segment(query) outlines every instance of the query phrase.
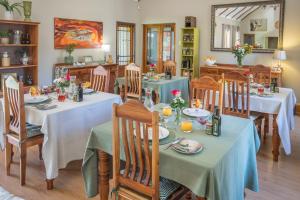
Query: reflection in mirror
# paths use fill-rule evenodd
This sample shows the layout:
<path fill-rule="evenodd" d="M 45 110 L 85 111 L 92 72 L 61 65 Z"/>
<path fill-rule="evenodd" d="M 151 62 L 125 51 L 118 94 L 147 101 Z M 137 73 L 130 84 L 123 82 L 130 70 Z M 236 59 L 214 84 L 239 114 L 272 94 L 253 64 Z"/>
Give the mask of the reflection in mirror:
<path fill-rule="evenodd" d="M 229 50 L 236 45 L 248 44 L 253 46 L 255 52 L 271 52 L 276 49 L 280 48 L 282 41 L 283 14 L 282 3 L 284 2 L 273 1 L 268 2 L 260 2 L 224 5 L 213 6 L 213 18 L 214 26 L 212 30 L 213 33 L 212 38 L 212 50 Z"/>

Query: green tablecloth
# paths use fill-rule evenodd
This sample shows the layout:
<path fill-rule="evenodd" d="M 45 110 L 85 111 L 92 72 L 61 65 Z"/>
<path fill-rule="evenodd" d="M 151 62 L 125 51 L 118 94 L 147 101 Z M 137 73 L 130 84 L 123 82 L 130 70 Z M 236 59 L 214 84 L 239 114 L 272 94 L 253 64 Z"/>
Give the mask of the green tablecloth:
<path fill-rule="evenodd" d="M 189 98 L 189 81 L 188 77 L 173 77 L 171 78 L 173 79 L 169 80 L 162 79 L 157 82 L 153 82 L 142 80 L 142 87 L 145 88 L 151 88 L 158 91 L 160 98 L 160 102 L 163 103 L 170 103 L 173 98 L 174 98 L 171 93 L 172 90 L 177 89 L 182 91 L 182 96 L 187 102 Z M 121 77 L 116 79 L 116 83 L 115 86 L 117 87 L 120 85 L 124 85 L 125 83 L 125 77 Z"/>
<path fill-rule="evenodd" d="M 189 156 L 176 153 L 172 149 L 164 150 L 166 145 L 160 146 L 160 175 L 186 186 L 198 196 L 205 197 L 210 200 L 239 200 L 244 199 L 244 187 L 254 191 L 258 192 L 258 176 L 256 158 L 256 154 L 259 148 L 260 144 L 259 138 L 254 124 L 251 120 L 228 116 L 222 116 L 222 135 L 217 137 L 206 135 L 202 130 L 195 130 L 188 135 L 179 131 L 175 132 L 177 137 L 183 137 L 196 140 L 204 145 L 204 150 L 198 154 Z M 87 145 L 82 168 L 87 196 L 92 197 L 98 194 L 98 169 L 97 150 L 102 150 L 112 155 L 112 125 L 109 121 L 108 123 L 93 128 Z"/>

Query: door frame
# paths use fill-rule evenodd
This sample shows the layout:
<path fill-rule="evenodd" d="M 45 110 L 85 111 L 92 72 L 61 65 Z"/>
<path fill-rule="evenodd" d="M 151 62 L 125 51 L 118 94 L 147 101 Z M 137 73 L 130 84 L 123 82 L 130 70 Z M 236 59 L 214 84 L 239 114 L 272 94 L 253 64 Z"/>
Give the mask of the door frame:
<path fill-rule="evenodd" d="M 159 24 L 143 24 L 143 63 L 142 61 L 143 72 L 147 72 L 148 71 L 147 62 L 146 64 L 147 58 L 147 29 L 152 28 L 159 28 L 158 55 L 158 62 L 157 66 L 158 72 L 160 72 L 162 68 L 163 62 L 162 58 L 163 44 L 163 28 L 166 27 L 171 27 L 174 31 L 174 60 L 175 62 L 176 50 L 176 23 L 163 23 Z"/>

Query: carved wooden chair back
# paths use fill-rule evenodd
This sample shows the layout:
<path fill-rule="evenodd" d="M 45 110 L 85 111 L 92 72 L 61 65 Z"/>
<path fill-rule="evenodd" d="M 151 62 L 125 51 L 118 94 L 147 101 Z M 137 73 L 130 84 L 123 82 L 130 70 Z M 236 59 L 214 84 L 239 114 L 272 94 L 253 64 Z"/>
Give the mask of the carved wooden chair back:
<path fill-rule="evenodd" d="M 90 78 L 91 86 L 94 91 L 105 92 L 109 92 L 109 82 L 110 77 L 108 72 L 104 67 L 100 66 L 99 66 L 96 68 L 91 70 L 91 74 Z"/>
<path fill-rule="evenodd" d="M 19 140 L 21 141 L 27 138 L 26 130 L 25 111 L 24 102 L 24 98 L 23 83 L 21 82 L 17 82 L 17 80 L 11 76 L 9 76 L 4 82 L 4 105 L 5 125 L 6 123 L 5 128 L 6 134 L 10 134 L 13 133 L 18 135 L 19 136 Z"/>
<path fill-rule="evenodd" d="M 224 86 L 225 90 L 224 93 L 223 110 L 223 114 L 231 115 L 240 117 L 245 118 L 249 118 L 250 114 L 250 85 L 249 78 L 238 72 L 233 71 L 233 72 L 228 73 L 224 74 L 224 82 L 225 82 Z"/>
<path fill-rule="evenodd" d="M 154 200 L 159 199 L 159 128 L 158 130 L 159 117 L 158 112 L 149 112 L 140 101 L 130 100 L 122 105 L 113 105 L 113 185 L 114 188 L 126 187 L 139 193 L 147 196 Z M 120 168 L 120 160 L 121 152 L 124 152 L 125 160 L 125 169 L 121 171 Z M 148 128 L 152 127 L 152 144 L 149 143 Z M 121 193 L 117 194 L 121 197 Z M 124 149 L 120 150 L 122 146 Z"/>
<path fill-rule="evenodd" d="M 257 65 L 255 66 L 251 66 L 250 69 L 250 73 L 253 74 L 254 82 L 261 84 L 270 84 L 271 82 L 271 68 L 266 66 L 261 65 Z"/>
<path fill-rule="evenodd" d="M 172 75 L 175 76 L 176 76 L 176 62 L 172 60 L 168 60 L 164 62 L 163 65 L 163 72 L 167 71 L 167 70 L 171 71 Z"/>
<path fill-rule="evenodd" d="M 142 72 L 141 68 L 133 63 L 125 67 L 125 99 L 131 98 L 135 98 L 136 99 L 141 100 L 142 94 Z"/>
<path fill-rule="evenodd" d="M 211 77 L 216 81 L 218 81 L 222 79 L 222 75 L 211 73 L 202 73 L 201 72 L 200 77 L 208 76 Z"/>
<path fill-rule="evenodd" d="M 204 109 L 214 112 L 214 109 L 216 105 L 220 108 L 220 113 L 222 113 L 223 101 L 223 78 L 218 81 L 214 80 L 212 77 L 208 76 L 203 76 L 198 79 L 194 79 L 191 81 L 190 88 L 190 101 L 193 99 L 201 99 L 204 105 L 203 104 Z"/>

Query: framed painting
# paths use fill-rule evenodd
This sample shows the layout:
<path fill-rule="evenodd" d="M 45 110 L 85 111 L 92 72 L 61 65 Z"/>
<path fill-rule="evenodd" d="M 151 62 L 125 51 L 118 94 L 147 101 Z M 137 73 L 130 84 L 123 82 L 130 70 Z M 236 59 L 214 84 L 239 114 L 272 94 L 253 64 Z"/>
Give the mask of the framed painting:
<path fill-rule="evenodd" d="M 76 44 L 75 48 L 101 48 L 103 41 L 103 22 L 90 21 L 70 19 L 56 18 L 54 20 L 54 43 L 55 49 L 60 49 L 65 47 L 70 44 Z"/>

